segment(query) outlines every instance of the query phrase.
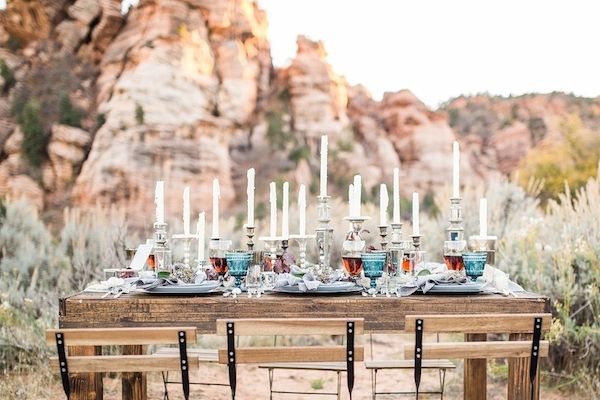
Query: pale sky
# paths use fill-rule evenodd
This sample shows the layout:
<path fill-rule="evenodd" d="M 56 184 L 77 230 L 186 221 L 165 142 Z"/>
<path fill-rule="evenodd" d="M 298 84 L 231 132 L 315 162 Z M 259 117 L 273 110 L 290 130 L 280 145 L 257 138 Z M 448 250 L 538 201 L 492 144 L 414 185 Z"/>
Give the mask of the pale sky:
<path fill-rule="evenodd" d="M 328 59 L 337 73 L 345 76 L 351 84 L 362 83 L 379 99 L 383 92 L 408 88 L 432 108 L 453 96 L 483 92 L 505 95 L 539 92 L 563 91 L 593 97 L 600 96 L 600 2 L 592 0 L 379 0 L 258 0 L 260 6 L 266 10 L 269 18 L 272 55 L 276 66 L 285 66 L 296 52 L 295 38 L 299 33 L 324 41 L 329 55 Z M 125 0 L 125 5 L 138 0 Z"/>
<path fill-rule="evenodd" d="M 297 34 L 305 34 L 314 39 L 323 39 L 328 53 L 328 59 L 336 71 L 353 83 L 362 83 L 378 98 L 383 92 L 408 88 L 429 105 L 434 107 L 451 97 L 463 94 L 482 92 L 505 95 L 538 92 L 564 91 L 586 96 L 600 96 L 600 2 L 577 0 L 567 1 L 545 0 L 421 0 L 405 1 L 381 0 L 258 0 L 269 16 L 272 53 L 275 65 L 286 65 L 295 52 L 295 38 Z"/>

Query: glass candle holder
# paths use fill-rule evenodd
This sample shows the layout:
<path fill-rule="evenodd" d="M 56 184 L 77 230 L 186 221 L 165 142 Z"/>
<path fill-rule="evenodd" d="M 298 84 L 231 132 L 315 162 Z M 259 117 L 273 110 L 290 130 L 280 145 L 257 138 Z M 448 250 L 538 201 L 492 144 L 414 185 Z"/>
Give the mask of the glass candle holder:
<path fill-rule="evenodd" d="M 232 241 L 228 240 L 212 239 L 209 243 L 209 258 L 212 266 L 215 272 L 220 276 L 224 276 L 228 271 L 228 266 L 227 261 L 226 254 L 231 248 Z"/>
<path fill-rule="evenodd" d="M 462 255 L 464 262 L 465 272 L 467 276 L 473 281 L 477 280 L 477 278 L 483 275 L 483 273 L 488 255 L 487 251 L 481 251 L 477 252 L 473 252 L 465 253 Z"/>
<path fill-rule="evenodd" d="M 445 241 L 443 251 L 444 260 L 448 270 L 458 271 L 462 271 L 464 267 L 463 259 L 462 256 L 466 249 L 466 240 L 454 240 L 452 241 Z"/>

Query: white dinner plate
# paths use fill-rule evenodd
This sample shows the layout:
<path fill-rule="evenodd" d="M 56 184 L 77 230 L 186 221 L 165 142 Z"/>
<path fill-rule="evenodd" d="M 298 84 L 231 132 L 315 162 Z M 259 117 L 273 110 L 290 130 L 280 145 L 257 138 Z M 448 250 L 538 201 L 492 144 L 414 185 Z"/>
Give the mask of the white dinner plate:
<path fill-rule="evenodd" d="M 199 294 L 218 293 L 222 292 L 219 281 L 206 281 L 200 284 L 184 284 L 161 286 L 142 290 L 143 292 L 151 294 L 174 295 L 190 295 Z"/>
<path fill-rule="evenodd" d="M 316 290 L 304 291 L 306 292 L 300 291 L 299 286 L 287 286 L 277 287 L 273 289 L 274 292 L 294 294 L 350 294 L 362 292 L 363 288 L 351 282 L 337 282 L 332 284 L 323 284 L 319 286 Z"/>
<path fill-rule="evenodd" d="M 477 282 L 468 282 L 463 284 L 439 284 L 432 287 L 426 294 L 468 294 L 481 293 L 485 283 Z"/>

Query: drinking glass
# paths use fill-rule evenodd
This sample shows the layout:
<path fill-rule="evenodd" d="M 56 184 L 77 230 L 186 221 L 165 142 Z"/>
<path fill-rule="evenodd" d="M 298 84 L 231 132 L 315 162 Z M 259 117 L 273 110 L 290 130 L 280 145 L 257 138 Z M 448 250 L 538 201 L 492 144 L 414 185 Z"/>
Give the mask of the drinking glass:
<path fill-rule="evenodd" d="M 241 285 L 241 281 L 242 277 L 246 276 L 247 270 L 252 260 L 252 256 L 253 256 L 251 252 L 226 252 L 225 255 L 227 260 L 228 272 L 229 275 L 235 278 L 235 286 L 239 288 Z"/>
<path fill-rule="evenodd" d="M 350 276 L 355 277 L 360 276 L 363 269 L 363 262 L 361 257 L 361 253 L 365 247 L 365 241 L 361 240 L 345 240 L 343 243 L 342 256 L 343 264 L 346 271 Z"/>
<path fill-rule="evenodd" d="M 445 241 L 443 251 L 444 260 L 448 270 L 461 271 L 464 267 L 463 258 L 462 256 L 465 251 L 466 247 L 466 240 L 455 240 L 453 241 Z"/>
<path fill-rule="evenodd" d="M 487 251 L 476 252 L 464 253 L 462 257 L 463 257 L 466 275 L 474 282 L 478 277 L 483 275 L 483 273 L 488 255 Z"/>
<path fill-rule="evenodd" d="M 377 283 L 377 279 L 383 276 L 384 271 L 384 267 L 386 263 L 388 255 L 386 251 L 377 251 L 379 252 L 362 253 L 361 258 L 363 266 L 364 273 L 366 277 L 370 278 L 371 288 L 376 288 Z M 389 276 L 389 270 L 385 272 L 387 272 Z"/>
<path fill-rule="evenodd" d="M 248 267 L 246 274 L 244 285 L 247 291 L 250 297 L 253 293 L 259 293 L 261 286 L 261 264 L 253 264 Z"/>
<path fill-rule="evenodd" d="M 403 261 L 403 270 L 406 274 L 410 275 L 414 275 L 418 267 L 422 266 L 425 262 L 426 251 L 418 250 L 411 250 L 406 254 L 406 258 Z"/>
<path fill-rule="evenodd" d="M 228 268 L 227 259 L 225 254 L 230 250 L 232 242 L 229 240 L 216 240 L 214 239 L 209 241 L 209 255 L 210 261 L 216 273 L 220 276 L 224 276 L 228 272 Z"/>

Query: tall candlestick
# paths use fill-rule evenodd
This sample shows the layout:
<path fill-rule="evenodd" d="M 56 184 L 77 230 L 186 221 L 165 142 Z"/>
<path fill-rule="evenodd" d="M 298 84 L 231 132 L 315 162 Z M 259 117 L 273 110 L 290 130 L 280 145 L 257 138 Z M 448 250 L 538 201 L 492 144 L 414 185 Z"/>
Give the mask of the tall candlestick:
<path fill-rule="evenodd" d="M 155 211 L 156 215 L 155 217 L 156 223 L 160 224 L 164 224 L 164 181 L 157 181 L 155 191 Z"/>
<path fill-rule="evenodd" d="M 304 184 L 300 184 L 298 199 L 299 219 L 299 233 L 302 237 L 306 235 L 306 189 Z"/>
<path fill-rule="evenodd" d="M 186 187 L 184 188 L 183 199 L 183 216 L 184 234 L 189 236 L 190 232 L 190 187 Z"/>
<path fill-rule="evenodd" d="M 393 218 L 392 222 L 395 224 L 400 224 L 400 199 L 399 176 L 399 168 L 394 168 L 393 171 Z"/>
<path fill-rule="evenodd" d="M 487 237 L 487 200 L 486 198 L 482 198 L 481 200 L 480 198 L 480 217 L 479 215 L 480 223 L 480 236 L 483 237 Z"/>
<path fill-rule="evenodd" d="M 459 143 L 456 141 L 454 141 L 453 146 L 453 185 L 452 198 L 460 198 L 459 189 L 459 178 L 460 156 Z"/>
<path fill-rule="evenodd" d="M 362 216 L 361 215 L 361 203 L 362 187 L 361 176 L 359 175 L 355 175 L 354 178 L 354 197 L 353 201 L 354 211 L 353 216 L 358 217 Z"/>
<path fill-rule="evenodd" d="M 284 181 L 283 187 L 282 210 L 282 236 L 284 240 L 289 238 L 289 183 Z"/>
<path fill-rule="evenodd" d="M 205 246 L 205 212 L 203 211 L 199 213 L 197 225 L 198 247 L 198 261 L 200 262 L 205 260 L 205 252 L 204 254 Z"/>
<path fill-rule="evenodd" d="M 354 185 L 350 183 L 348 191 L 348 199 L 349 211 L 348 216 L 350 217 L 354 217 L 354 203 L 353 205 L 354 199 Z M 353 227 L 351 222 L 349 222 L 349 231 L 353 231 Z"/>
<path fill-rule="evenodd" d="M 247 226 L 254 227 L 254 206 L 255 184 L 255 172 L 254 168 L 250 168 L 247 172 Z"/>
<path fill-rule="evenodd" d="M 387 210 L 389 201 L 387 188 L 385 184 L 381 184 L 380 187 L 380 226 L 387 226 Z"/>
<path fill-rule="evenodd" d="M 213 181 L 213 205 L 212 203 L 213 211 L 212 234 L 212 238 L 219 238 L 219 209 L 220 189 L 219 182 L 216 177 Z"/>
<path fill-rule="evenodd" d="M 277 228 L 277 204 L 276 183 L 271 181 L 270 186 L 270 237 L 275 237 Z"/>
<path fill-rule="evenodd" d="M 413 194 L 412 201 L 412 207 L 413 229 L 413 236 L 416 236 L 420 235 L 419 220 L 419 197 L 418 193 L 414 192 Z"/>
<path fill-rule="evenodd" d="M 320 161 L 320 196 L 327 196 L 327 166 L 328 144 L 328 137 L 324 134 L 321 138 Z"/>

